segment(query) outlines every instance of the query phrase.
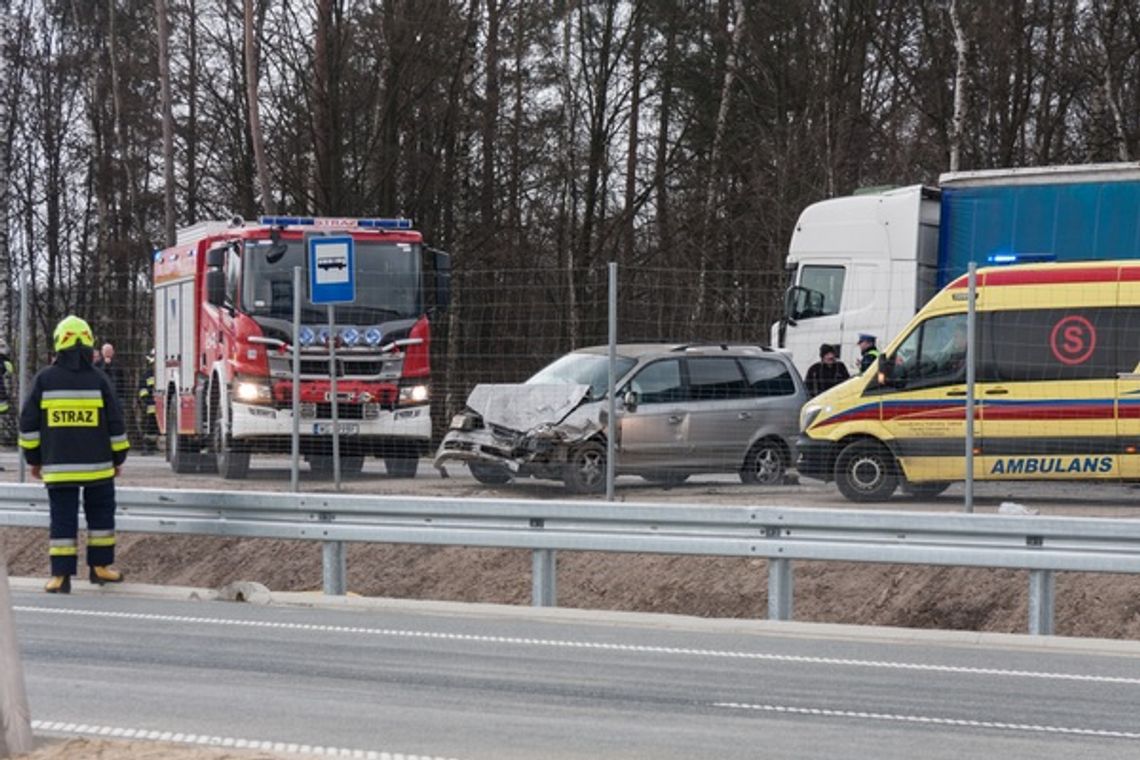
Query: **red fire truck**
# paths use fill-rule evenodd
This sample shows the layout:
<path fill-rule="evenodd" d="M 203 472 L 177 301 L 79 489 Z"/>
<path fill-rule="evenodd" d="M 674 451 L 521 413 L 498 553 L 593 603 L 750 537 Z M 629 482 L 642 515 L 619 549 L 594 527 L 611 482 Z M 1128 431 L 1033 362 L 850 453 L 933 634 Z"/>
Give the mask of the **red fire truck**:
<path fill-rule="evenodd" d="M 342 219 L 264 216 L 260 221 L 205 222 L 179 231 L 176 245 L 154 254 L 156 385 L 157 416 L 172 469 L 179 473 L 216 469 L 224 478 L 244 478 L 253 452 L 289 453 L 293 428 L 292 363 L 294 346 L 300 352 L 300 451 L 315 472 L 333 472 L 332 415 L 329 341 L 335 341 L 338 426 L 342 473 L 359 472 L 367 455 L 382 457 L 390 476 L 414 477 L 419 458 L 430 449 L 430 314 L 447 307 L 450 277 L 449 255 L 426 246 L 406 219 Z M 335 326 L 329 330 L 326 307 L 312 305 L 308 294 L 307 251 L 312 236 L 348 235 L 353 238 L 356 291 L 354 302 L 335 306 Z M 293 335 L 293 303 L 298 295 L 302 300 L 300 329 Z M 294 267 L 302 267 L 304 293 L 294 294 Z"/>

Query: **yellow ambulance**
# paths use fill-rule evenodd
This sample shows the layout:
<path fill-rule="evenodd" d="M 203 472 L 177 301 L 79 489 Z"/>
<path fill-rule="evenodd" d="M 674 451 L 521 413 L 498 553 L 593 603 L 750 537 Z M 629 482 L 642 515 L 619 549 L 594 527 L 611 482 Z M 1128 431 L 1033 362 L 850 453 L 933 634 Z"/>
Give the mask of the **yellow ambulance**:
<path fill-rule="evenodd" d="M 974 478 L 978 480 L 1140 480 L 1140 261 L 1103 261 L 983 268 L 977 272 L 976 365 L 974 432 Z M 929 301 L 883 352 L 878 365 L 812 399 L 802 408 L 797 449 L 797 471 L 806 477 L 836 482 L 841 492 L 852 501 L 883 500 L 900 487 L 914 495 L 935 495 L 965 476 L 967 277 L 962 275 Z"/>

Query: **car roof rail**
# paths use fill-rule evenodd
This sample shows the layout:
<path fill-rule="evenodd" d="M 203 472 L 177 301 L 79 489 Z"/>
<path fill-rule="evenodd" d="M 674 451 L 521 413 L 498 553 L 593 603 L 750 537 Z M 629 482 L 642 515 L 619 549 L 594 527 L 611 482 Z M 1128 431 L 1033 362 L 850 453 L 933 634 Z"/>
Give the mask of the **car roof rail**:
<path fill-rule="evenodd" d="M 772 352 L 776 350 L 769 346 L 758 344 L 738 343 L 713 342 L 692 342 L 678 345 L 671 349 L 673 352 L 682 352 L 694 349 L 704 349 L 719 348 L 725 351 L 744 348 L 754 349 L 758 349 L 765 352 Z"/>

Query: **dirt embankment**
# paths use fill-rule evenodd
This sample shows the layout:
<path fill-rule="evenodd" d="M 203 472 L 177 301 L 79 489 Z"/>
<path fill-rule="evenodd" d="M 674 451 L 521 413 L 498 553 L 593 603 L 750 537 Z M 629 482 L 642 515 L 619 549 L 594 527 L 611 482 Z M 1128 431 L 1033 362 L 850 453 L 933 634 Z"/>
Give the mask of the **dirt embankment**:
<path fill-rule="evenodd" d="M 1021 633 L 1027 631 L 1027 572 L 915 566 L 796 562 L 794 619 L 801 621 Z M 560 607 L 673 613 L 707 617 L 762 618 L 767 610 L 767 565 L 763 560 L 626 554 L 560 553 L 557 590 Z M 526 551 L 392 545 L 350 544 L 347 552 L 349 591 L 368 596 L 529 605 L 531 556 Z M 129 581 L 217 588 L 236 580 L 257 581 L 278 592 L 321 589 L 321 547 L 313 542 L 126 534 L 119 537 L 118 566 L 127 573 Z M 1071 636 L 1140 639 L 1140 579 L 1126 575 L 1063 573 L 1056 580 L 1056 634 Z M 2 529 L 0 540 L 12 576 L 46 576 L 48 567 L 46 531 L 37 529 Z"/>

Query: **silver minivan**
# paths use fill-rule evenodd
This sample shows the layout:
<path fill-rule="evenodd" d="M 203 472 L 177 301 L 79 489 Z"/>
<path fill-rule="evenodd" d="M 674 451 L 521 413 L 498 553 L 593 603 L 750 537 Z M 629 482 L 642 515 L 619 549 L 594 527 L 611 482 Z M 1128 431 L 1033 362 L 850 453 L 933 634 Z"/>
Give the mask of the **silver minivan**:
<path fill-rule="evenodd" d="M 799 410 L 808 398 L 803 383 L 788 354 L 755 346 L 723 344 L 622 344 L 617 347 L 616 378 L 617 399 L 616 471 L 664 484 L 678 484 L 694 473 L 737 472 L 743 482 L 769 485 L 783 482 L 797 431 Z M 485 484 L 503 484 L 517 477 L 560 479 L 571 493 L 592 493 L 604 489 L 606 465 L 608 346 L 580 348 L 558 359 L 521 384 L 481 384 L 472 389 L 463 412 L 454 417 L 434 459 L 437 468 L 451 461 L 465 461 L 474 477 Z"/>

